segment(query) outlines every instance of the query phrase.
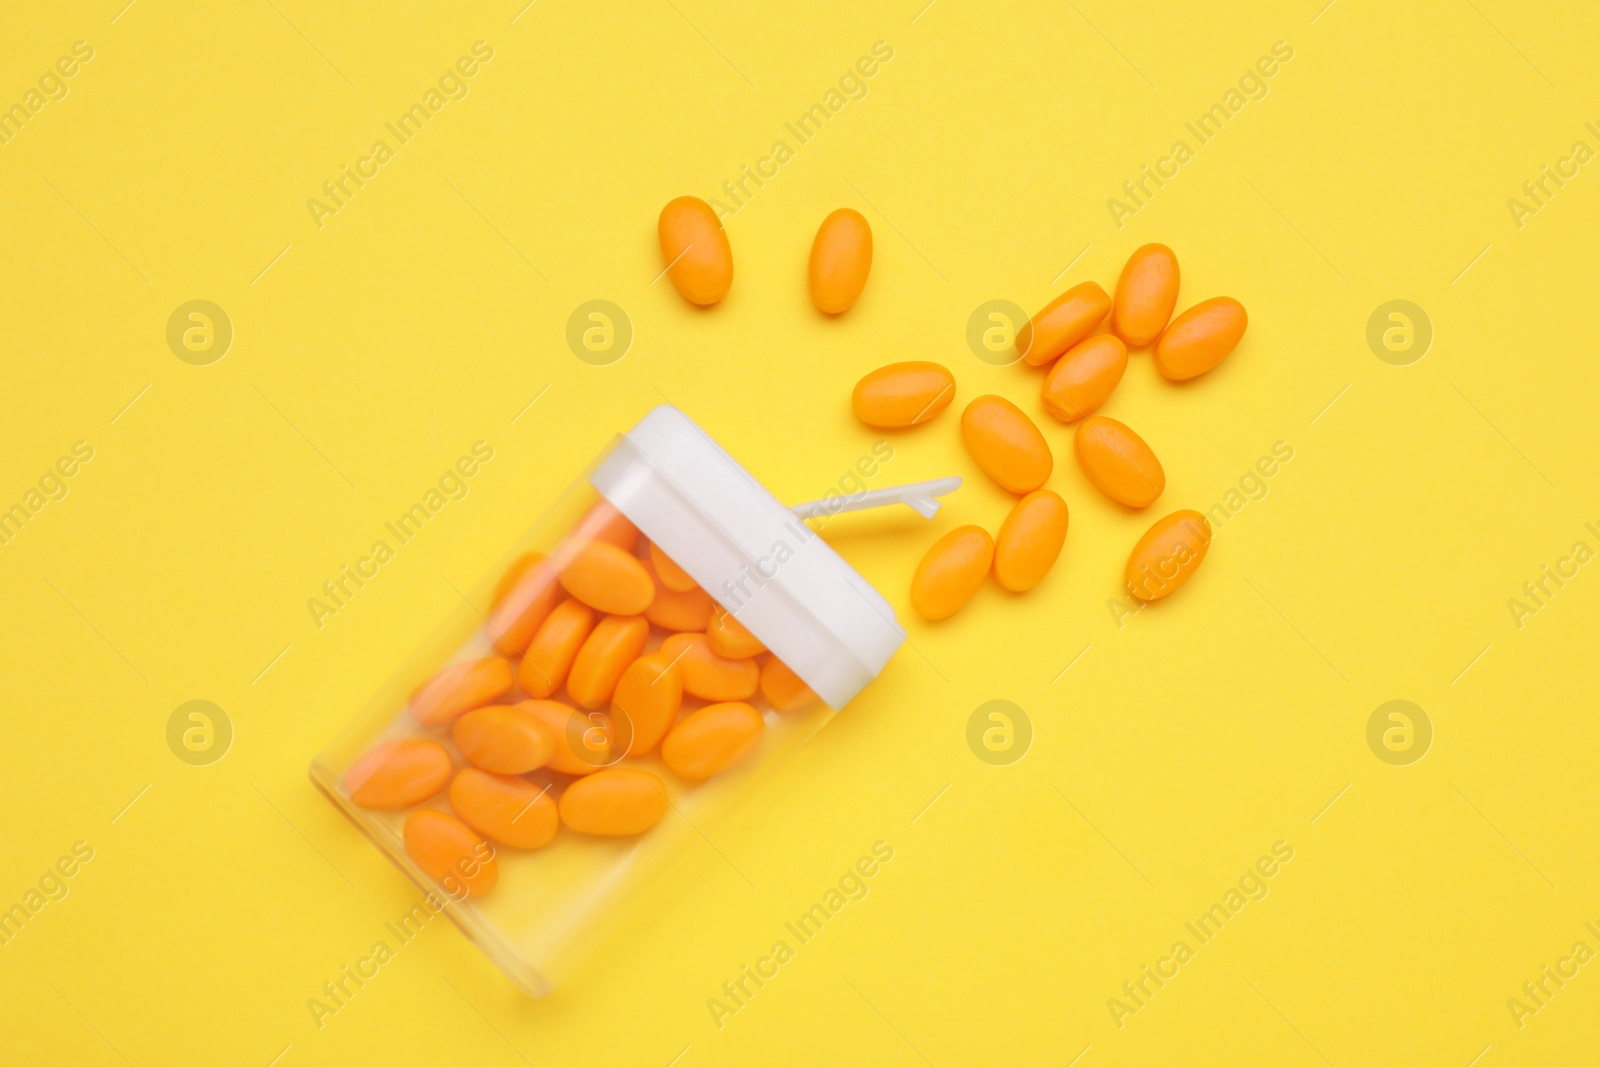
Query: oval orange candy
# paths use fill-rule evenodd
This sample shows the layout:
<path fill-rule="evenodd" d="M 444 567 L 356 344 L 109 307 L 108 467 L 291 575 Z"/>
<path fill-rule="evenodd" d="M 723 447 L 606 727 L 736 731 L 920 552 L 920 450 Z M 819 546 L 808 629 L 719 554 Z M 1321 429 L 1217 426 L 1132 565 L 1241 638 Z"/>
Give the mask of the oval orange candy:
<path fill-rule="evenodd" d="M 626 739 L 628 755 L 641 756 L 651 751 L 671 727 L 681 706 L 683 693 L 682 673 L 679 665 L 661 651 L 640 657 L 627 667 L 618 681 L 612 697 L 613 714 L 625 721 L 612 724 L 619 744 Z"/>
<path fill-rule="evenodd" d="M 727 659 L 712 652 L 705 634 L 681 633 L 667 637 L 659 651 L 681 667 L 684 692 L 711 701 L 740 701 L 750 699 L 759 689 L 760 667 L 753 659 Z"/>
<path fill-rule="evenodd" d="M 968 602 L 981 586 L 989 571 L 994 555 L 994 543 L 987 531 L 974 525 L 955 528 L 935 542 L 919 564 L 911 584 L 911 603 L 918 614 L 930 621 L 938 621 L 953 615 Z"/>
<path fill-rule="evenodd" d="M 903 428 L 929 421 L 948 407 L 955 395 L 954 376 L 941 364 L 923 361 L 908 361 L 883 366 L 868 373 L 855 386 L 852 396 L 852 407 L 857 418 L 868 425 L 881 428 Z"/>
<path fill-rule="evenodd" d="M 570 559 L 558 567 L 559 581 L 570 595 L 601 612 L 613 615 L 639 615 L 649 606 L 655 594 L 655 584 L 643 563 L 629 552 L 605 541 L 592 541 L 580 546 Z"/>
<path fill-rule="evenodd" d="M 515 560 L 498 581 L 491 598 L 491 604 L 498 604 L 514 586 L 536 563 L 545 558 L 543 553 L 535 552 L 528 552 L 521 555 Z"/>
<path fill-rule="evenodd" d="M 419 737 L 410 737 L 379 745 L 355 762 L 344 775 L 344 785 L 354 803 L 367 808 L 392 810 L 407 807 L 427 799 L 442 789 L 451 772 L 451 759 L 446 749 L 436 741 Z"/>
<path fill-rule="evenodd" d="M 1191 578 L 1205 557 L 1212 534 L 1209 522 L 1200 512 L 1182 509 L 1158 520 L 1141 538 L 1129 556 L 1124 575 L 1126 586 L 1131 595 L 1148 602 L 1168 596 Z"/>
<path fill-rule="evenodd" d="M 585 641 L 572 665 L 567 678 L 567 693 L 580 707 L 597 708 L 608 704 L 618 680 L 626 669 L 642 652 L 649 635 L 649 624 L 642 616 L 612 616 L 602 619 Z"/>
<path fill-rule="evenodd" d="M 519 655 L 525 651 L 534 634 L 563 596 L 553 568 L 542 553 L 528 553 L 518 559 L 499 582 L 487 619 L 486 628 L 496 651 L 506 655 Z"/>
<path fill-rule="evenodd" d="M 870 273 L 873 251 L 872 231 L 866 219 L 854 209 L 841 208 L 828 215 L 819 228 L 811 250 L 808 281 L 812 300 L 817 309 L 828 314 L 839 314 L 851 308 L 858 299 Z"/>
<path fill-rule="evenodd" d="M 718 655 L 726 659 L 741 659 L 755 656 L 767 650 L 765 645 L 758 639 L 731 613 L 716 608 L 707 629 L 708 646 Z"/>
<path fill-rule="evenodd" d="M 816 695 L 794 671 L 775 656 L 770 656 L 762 668 L 760 682 L 761 692 L 775 709 L 782 711 L 794 710 L 808 705 L 817 700 Z"/>
<path fill-rule="evenodd" d="M 696 581 L 664 553 L 655 542 L 650 542 L 649 547 L 649 556 L 658 581 L 669 590 L 681 593 L 697 588 Z"/>
<path fill-rule="evenodd" d="M 1154 366 L 1166 378 L 1177 381 L 1193 378 L 1214 368 L 1234 350 L 1246 330 L 1248 319 L 1244 307 L 1238 301 L 1228 297 L 1218 297 L 1198 304 L 1179 315 L 1160 336 L 1152 355 Z"/>
<path fill-rule="evenodd" d="M 402 830 L 406 851 L 428 877 L 441 883 L 453 898 L 481 896 L 493 888 L 498 878 L 498 868 L 493 849 L 482 837 L 454 816 L 431 809 L 420 809 L 409 815 Z"/>
<path fill-rule="evenodd" d="M 1111 314 L 1111 328 L 1129 347 L 1141 347 L 1157 339 L 1171 317 L 1179 290 L 1180 274 L 1176 256 L 1168 246 L 1153 242 L 1136 249 L 1127 262 L 1117 284 Z"/>
<path fill-rule="evenodd" d="M 467 711 L 489 704 L 511 690 L 513 679 L 509 662 L 497 656 L 451 664 L 415 690 L 409 701 L 411 713 L 420 723 L 431 724 L 446 722 Z"/>
<path fill-rule="evenodd" d="M 1072 287 L 1036 314 L 1018 332 L 1014 343 L 1026 364 L 1038 366 L 1051 362 L 1085 337 L 1105 317 L 1111 306 L 1110 298 L 1098 283 L 1090 281 Z"/>
<path fill-rule="evenodd" d="M 603 541 L 629 552 L 633 550 L 639 539 L 639 530 L 613 504 L 602 498 L 591 507 L 567 535 L 571 542 Z"/>
<path fill-rule="evenodd" d="M 961 416 L 961 431 L 964 444 L 977 465 L 1001 487 L 1020 495 L 1040 488 L 1049 477 L 1054 463 L 1049 448 L 1038 428 L 1017 406 L 1000 396 L 988 395 L 972 400 Z"/>
<path fill-rule="evenodd" d="M 1025 592 L 1039 583 L 1054 565 L 1061 551 L 1068 528 L 1068 508 L 1060 496 L 1048 490 L 1039 490 L 1020 499 L 1003 523 L 995 540 L 993 568 L 997 583 L 1011 592 Z"/>
<path fill-rule="evenodd" d="M 640 833 L 657 824 L 669 808 L 665 787 L 656 775 L 640 769 L 619 767 L 601 771 L 571 784 L 562 796 L 559 807 L 562 822 L 577 833 L 609 836 L 622 836 Z"/>
<path fill-rule="evenodd" d="M 573 661 L 596 623 L 596 613 L 577 599 L 567 599 L 554 609 L 532 638 L 518 670 L 518 681 L 525 692 L 536 698 L 547 698 L 557 691 L 565 680 Z"/>
<path fill-rule="evenodd" d="M 560 824 L 556 801 L 548 795 L 548 788 L 535 785 L 523 777 L 494 774 L 474 768 L 465 768 L 451 782 L 449 794 L 450 803 L 457 815 L 468 827 L 493 840 L 515 848 L 530 849 L 541 847 L 553 838 Z"/>
<path fill-rule="evenodd" d="M 1092 483 L 1108 497 L 1129 507 L 1142 508 L 1156 500 L 1165 489 L 1165 472 L 1153 451 L 1141 437 L 1123 423 L 1105 416 L 1095 416 L 1081 423 L 1075 436 L 1075 451 L 1081 468 Z"/>
<path fill-rule="evenodd" d="M 463 756 L 476 767 L 499 774 L 521 774 L 545 765 L 554 751 L 555 741 L 549 728 L 537 717 L 521 706 L 496 705 L 474 710 L 457 719 L 452 728 L 452 739 Z"/>
<path fill-rule="evenodd" d="M 760 741 L 764 728 L 763 718 L 750 704 L 741 702 L 727 702 L 707 705 L 690 714 L 677 724 L 661 743 L 661 758 L 668 768 L 681 777 L 696 780 L 708 778 L 744 758 Z"/>
<path fill-rule="evenodd" d="M 650 624 L 675 632 L 704 631 L 711 621 L 714 603 L 706 592 L 696 587 L 684 592 L 675 592 L 662 584 L 658 584 L 650 606 L 645 609 L 644 616 Z"/>
<path fill-rule="evenodd" d="M 727 235 L 712 208 L 703 200 L 689 195 L 671 200 L 663 209 L 658 221 L 658 233 L 664 265 L 675 286 L 683 297 L 692 303 L 703 306 L 717 303 L 727 294 L 733 278 L 733 259 Z"/>
<path fill-rule="evenodd" d="M 1111 334 L 1097 334 L 1082 341 L 1063 354 L 1047 374 L 1042 389 L 1042 403 L 1050 414 L 1064 422 L 1072 422 L 1091 414 L 1103 404 L 1120 382 L 1127 366 L 1127 349 L 1121 340 Z"/>
<path fill-rule="evenodd" d="M 545 765 L 551 770 L 566 774 L 585 775 L 593 773 L 614 762 L 610 722 L 607 716 L 599 712 L 583 713 L 565 704 L 548 700 L 528 700 L 517 706 L 537 717 L 548 730 L 553 740 L 552 754 Z"/>

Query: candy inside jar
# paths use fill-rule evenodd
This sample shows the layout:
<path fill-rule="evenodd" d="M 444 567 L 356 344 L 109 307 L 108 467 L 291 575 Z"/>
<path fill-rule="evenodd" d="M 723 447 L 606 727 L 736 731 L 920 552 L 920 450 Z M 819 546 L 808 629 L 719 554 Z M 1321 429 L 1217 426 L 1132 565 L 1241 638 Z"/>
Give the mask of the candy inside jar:
<path fill-rule="evenodd" d="M 875 677 L 905 638 L 890 604 L 807 526 L 802 517 L 901 501 L 929 516 L 958 479 L 786 508 L 684 414 L 664 405 L 616 440 L 580 485 L 528 534 L 509 564 L 483 585 L 481 609 L 458 617 L 312 766 L 312 778 L 415 880 L 451 899 L 448 913 L 527 993 L 544 996 L 641 896 L 665 862 L 700 836 L 699 824 L 740 795 L 760 769 L 806 740 Z"/>

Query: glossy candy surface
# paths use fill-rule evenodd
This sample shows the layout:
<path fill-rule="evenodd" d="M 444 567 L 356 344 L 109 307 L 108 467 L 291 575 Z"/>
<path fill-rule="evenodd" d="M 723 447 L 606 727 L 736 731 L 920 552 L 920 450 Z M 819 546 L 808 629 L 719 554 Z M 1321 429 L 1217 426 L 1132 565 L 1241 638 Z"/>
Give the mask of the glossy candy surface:
<path fill-rule="evenodd" d="M 707 705 L 690 714 L 677 724 L 661 743 L 661 758 L 670 770 L 682 777 L 694 780 L 707 778 L 743 759 L 760 741 L 764 728 L 762 716 L 747 702 L 727 702 Z"/>
<path fill-rule="evenodd" d="M 716 608 L 707 629 L 708 646 L 718 655 L 727 659 L 741 659 L 755 656 L 765 651 L 765 647 L 732 613 Z"/>
<path fill-rule="evenodd" d="M 451 733 L 453 742 L 465 758 L 476 767 L 499 774 L 521 774 L 546 765 L 554 750 L 555 741 L 548 726 L 523 706 L 494 705 L 469 712 L 455 721 Z"/>
<path fill-rule="evenodd" d="M 648 553 L 657 579 L 661 585 L 674 592 L 682 593 L 697 589 L 697 583 L 655 544 L 651 542 Z"/>
<path fill-rule="evenodd" d="M 566 683 L 569 696 L 581 707 L 592 708 L 603 707 L 609 702 L 618 680 L 629 665 L 642 653 L 649 635 L 649 623 L 641 616 L 612 616 L 600 620 L 583 644 L 570 669 Z"/>
<path fill-rule="evenodd" d="M 565 704 L 547 700 L 529 700 L 517 706 L 536 716 L 548 730 L 553 740 L 552 752 L 545 766 L 552 770 L 567 774 L 584 775 L 593 773 L 614 761 L 610 725 L 607 716 L 600 712 L 583 713 Z"/>
<path fill-rule="evenodd" d="M 754 659 L 728 659 L 717 655 L 710 648 L 705 634 L 681 633 L 672 635 L 663 643 L 659 651 L 681 667 L 684 692 L 711 701 L 746 701 L 758 691 L 761 669 Z"/>
<path fill-rule="evenodd" d="M 1053 462 L 1049 448 L 1038 428 L 1017 406 L 1000 396 L 986 395 L 973 400 L 961 415 L 962 438 L 968 452 L 979 467 L 1001 487 L 1019 495 L 1028 493 L 1042 486 L 1051 473 Z"/>
<path fill-rule="evenodd" d="M 592 541 L 580 546 L 572 557 L 558 567 L 559 581 L 570 595 L 597 610 L 611 615 L 639 615 L 648 607 L 655 595 L 655 584 L 644 564 L 629 552 L 605 541 Z"/>
<path fill-rule="evenodd" d="M 414 691 L 409 702 L 411 713 L 420 723 L 433 724 L 446 722 L 467 711 L 489 704 L 511 690 L 513 679 L 509 662 L 498 656 L 452 664 L 445 668 Z"/>
<path fill-rule="evenodd" d="M 442 744 L 427 738 L 409 737 L 397 741 L 381 744 L 356 761 L 345 774 L 343 784 L 354 802 L 366 808 L 393 810 L 411 806 L 436 794 L 449 779 L 452 768 L 450 756 Z"/>
<path fill-rule="evenodd" d="M 1215 368 L 1234 350 L 1246 330 L 1248 319 L 1245 309 L 1238 301 L 1228 297 L 1218 297 L 1200 303 L 1180 314 L 1161 335 L 1153 352 L 1153 362 L 1159 373 L 1171 380 L 1188 380 Z"/>
<path fill-rule="evenodd" d="M 1075 436 L 1074 446 L 1079 465 L 1092 483 L 1108 497 L 1129 507 L 1142 508 L 1156 500 L 1165 488 L 1165 472 L 1153 451 L 1141 437 L 1123 423 L 1105 416 L 1095 416 L 1081 423 Z"/>
<path fill-rule="evenodd" d="M 1157 339 L 1171 317 L 1179 291 L 1180 273 L 1176 256 L 1169 247 L 1155 242 L 1136 249 L 1127 262 L 1117 284 L 1111 314 L 1111 328 L 1129 347 L 1142 347 Z"/>
<path fill-rule="evenodd" d="M 947 408 L 955 396 L 954 376 L 941 364 L 923 361 L 909 361 L 886 365 L 870 372 L 857 382 L 852 395 L 852 408 L 857 418 L 868 425 L 881 428 L 902 428 L 927 422 Z"/>
<path fill-rule="evenodd" d="M 866 283 L 872 264 L 873 242 L 871 229 L 866 219 L 854 209 L 843 208 L 830 213 L 820 226 L 811 249 L 808 276 L 811 298 L 818 310 L 828 314 L 841 314 L 854 305 Z"/>
<path fill-rule="evenodd" d="M 816 695 L 795 672 L 775 656 L 770 656 L 761 669 L 760 688 L 762 693 L 773 707 L 780 711 L 790 711 L 809 705 L 817 699 Z"/>
<path fill-rule="evenodd" d="M 629 665 L 617 683 L 612 699 L 613 713 L 626 723 L 613 725 L 618 743 L 627 742 L 629 755 L 638 756 L 646 754 L 654 748 L 672 725 L 681 706 L 683 694 L 681 667 L 665 654 L 658 652 L 638 657 Z"/>
<path fill-rule="evenodd" d="M 548 698 L 561 687 L 577 654 L 596 623 L 596 612 L 576 599 L 567 599 L 553 610 L 531 640 L 518 671 L 518 681 L 524 691 L 536 698 Z"/>
<path fill-rule="evenodd" d="M 994 542 L 986 531 L 974 524 L 952 530 L 935 542 L 919 564 L 912 581 L 911 600 L 913 607 L 925 620 L 938 621 L 953 615 L 969 601 L 982 585 L 989 572 L 994 555 Z"/>
<path fill-rule="evenodd" d="M 653 773 L 635 768 L 616 767 L 601 771 L 571 784 L 562 796 L 559 807 L 562 822 L 578 833 L 612 836 L 637 834 L 654 826 L 668 810 L 668 802 L 664 785 Z"/>
<path fill-rule="evenodd" d="M 593 541 L 603 541 L 631 553 L 640 538 L 639 530 L 610 502 L 602 498 L 593 505 L 589 509 L 573 528 L 567 538 L 574 543 Z"/>
<path fill-rule="evenodd" d="M 1191 510 L 1181 510 L 1165 516 L 1152 525 L 1136 544 L 1126 564 L 1124 578 L 1129 592 L 1140 600 L 1153 601 L 1170 595 L 1191 578 L 1205 557 L 1212 534 L 1209 522 L 1201 513 Z"/>
<path fill-rule="evenodd" d="M 1072 422 L 1091 414 L 1106 401 L 1122 379 L 1128 362 L 1126 345 L 1114 335 L 1098 333 L 1078 343 L 1061 356 L 1047 374 L 1042 387 L 1042 404 L 1050 414 L 1064 422 Z"/>
<path fill-rule="evenodd" d="M 542 553 L 527 553 L 516 561 L 499 582 L 487 618 L 486 629 L 496 651 L 506 655 L 519 655 L 525 651 L 534 634 L 563 596 L 553 568 Z"/>
<path fill-rule="evenodd" d="M 468 768 L 461 771 L 450 784 L 449 802 L 458 816 L 468 827 L 493 840 L 515 848 L 530 849 L 541 847 L 555 836 L 560 822 L 556 803 L 545 787 L 537 786 L 523 777 L 501 775 L 474 768 Z"/>
<path fill-rule="evenodd" d="M 406 851 L 428 877 L 440 882 L 451 895 L 470 897 L 481 896 L 493 888 L 498 879 L 498 865 L 492 848 L 480 835 L 454 816 L 431 809 L 419 809 L 407 817 L 402 831 Z"/>
<path fill-rule="evenodd" d="M 1088 335 L 1110 310 L 1112 301 L 1100 285 L 1091 281 L 1072 287 L 1036 314 L 1017 333 L 1015 344 L 1024 361 L 1029 365 L 1038 366 L 1051 362 Z"/>
<path fill-rule="evenodd" d="M 1037 490 L 1019 500 L 1003 523 L 995 539 L 993 570 L 998 584 L 1011 592 L 1025 592 L 1039 583 L 1054 565 L 1061 551 L 1068 528 L 1068 508 L 1060 496 L 1048 490 Z"/>
<path fill-rule="evenodd" d="M 658 584 L 651 603 L 644 611 L 644 617 L 651 624 L 673 632 L 704 631 L 710 623 L 714 605 L 709 595 L 697 587 L 684 592 L 675 592 L 663 584 Z"/>
<path fill-rule="evenodd" d="M 658 232 L 663 264 L 674 285 L 683 297 L 692 303 L 703 306 L 717 303 L 727 294 L 733 279 L 733 259 L 727 235 L 710 204 L 696 197 L 684 196 L 670 201 L 663 209 L 658 221 Z"/>

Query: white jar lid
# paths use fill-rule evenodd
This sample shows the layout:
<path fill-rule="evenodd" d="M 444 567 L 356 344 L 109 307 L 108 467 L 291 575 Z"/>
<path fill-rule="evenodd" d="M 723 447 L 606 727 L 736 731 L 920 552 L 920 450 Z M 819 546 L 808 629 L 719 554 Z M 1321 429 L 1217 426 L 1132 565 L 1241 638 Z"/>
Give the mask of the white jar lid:
<path fill-rule="evenodd" d="M 797 675 L 831 707 L 842 708 L 877 675 L 906 637 L 890 604 L 807 525 L 782 504 L 695 423 L 675 407 L 663 405 L 652 410 L 614 446 L 590 477 L 591 484 Z"/>

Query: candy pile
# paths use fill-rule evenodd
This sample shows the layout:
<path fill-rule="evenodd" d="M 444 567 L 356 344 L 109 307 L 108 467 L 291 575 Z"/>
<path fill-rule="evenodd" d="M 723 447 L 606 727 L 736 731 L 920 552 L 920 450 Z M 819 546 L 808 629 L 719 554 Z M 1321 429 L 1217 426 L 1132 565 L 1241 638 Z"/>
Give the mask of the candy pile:
<path fill-rule="evenodd" d="M 520 557 L 498 584 L 481 636 L 491 654 L 450 664 L 416 689 L 408 702 L 412 725 L 357 759 L 342 779 L 351 802 L 367 809 L 404 811 L 404 847 L 422 871 L 465 897 L 487 893 L 499 878 L 493 843 L 520 849 L 540 849 L 561 831 L 606 837 L 638 835 L 660 822 L 670 804 L 666 776 L 694 784 L 744 760 L 761 741 L 768 718 L 818 703 L 805 683 L 610 504 L 601 499 L 551 551 Z M 1211 298 L 1172 318 L 1179 287 L 1179 265 L 1170 248 L 1152 243 L 1133 252 L 1112 297 L 1093 281 L 1073 286 L 1031 318 L 1014 339 L 1020 363 L 1045 368 L 1040 403 L 1053 418 L 1076 426 L 1073 451 L 1089 483 L 1117 504 L 1136 509 L 1152 505 L 1165 490 L 1164 468 L 1146 442 L 1128 425 L 1094 413 L 1106 403 L 1126 372 L 1129 348 L 1149 346 L 1156 371 L 1175 382 L 1204 374 L 1231 354 L 1247 327 L 1244 307 L 1229 297 Z M 1062 551 L 1068 527 L 1068 505 L 1045 485 L 1055 466 L 1047 439 L 1027 414 L 1005 398 L 988 394 L 970 401 L 959 418 L 962 441 L 979 470 L 1018 499 L 995 536 L 975 524 L 952 529 L 928 550 L 911 581 L 910 604 L 926 620 L 948 619 L 970 601 L 991 573 L 1006 591 L 1025 593 L 1046 577 Z M 659 234 L 666 271 L 683 297 L 699 306 L 718 303 L 733 284 L 732 254 L 725 231 L 705 201 L 680 196 L 660 213 Z M 858 381 L 851 400 L 856 417 L 875 428 L 901 429 L 935 420 L 955 399 L 955 376 L 938 363 L 916 361 L 881 366 Z M 1183 509 L 1156 521 L 1134 547 L 1123 573 L 1129 593 L 1145 602 L 1167 596 L 1187 581 L 1205 557 L 1212 533 L 1203 514 Z M 858 212 L 841 208 L 822 221 L 811 250 L 807 283 L 815 307 L 840 316 L 856 304 L 872 267 L 872 229 Z M 1109 332 L 1093 332 L 1109 315 Z"/>
<path fill-rule="evenodd" d="M 343 786 L 355 805 L 379 810 L 411 810 L 402 826 L 406 851 L 425 873 L 466 897 L 488 892 L 499 878 L 493 843 L 526 850 L 545 846 L 563 826 L 576 833 L 614 837 L 638 834 L 656 825 L 669 808 L 664 773 L 692 783 L 706 780 L 744 759 L 762 739 L 766 721 L 751 701 L 759 695 L 777 713 L 808 707 L 817 699 L 805 684 L 610 504 L 597 502 L 549 554 L 526 553 L 501 578 L 482 632 L 495 655 L 453 663 L 417 688 L 410 698 L 411 733 L 367 751 L 344 775 Z M 450 812 L 421 806 L 446 791 Z"/>
<path fill-rule="evenodd" d="M 1041 310 L 1016 335 L 1018 359 L 1028 366 L 1049 366 L 1040 389 L 1043 408 L 1062 423 L 1078 423 L 1073 443 L 1077 462 L 1090 483 L 1111 500 L 1135 510 L 1154 503 L 1165 490 L 1165 471 L 1152 449 L 1133 429 L 1116 419 L 1092 414 L 1108 400 L 1126 372 L 1129 348 L 1151 345 L 1154 368 L 1170 381 L 1188 380 L 1216 367 L 1237 345 L 1248 323 L 1243 305 L 1228 296 L 1207 300 L 1172 318 L 1179 286 L 1178 260 L 1167 246 L 1149 243 L 1135 251 L 1124 268 L 1113 299 L 1094 281 L 1076 284 Z M 1068 526 L 1067 506 L 1057 494 L 1042 488 L 1053 470 L 1053 457 L 1043 434 L 1025 413 L 1005 398 L 991 395 L 975 398 L 962 413 L 960 427 L 964 445 L 978 467 L 1002 488 L 1021 497 L 994 538 L 979 526 L 963 526 L 938 539 L 922 560 L 912 581 L 911 604 L 926 620 L 946 619 L 970 601 L 992 569 L 1000 586 L 1017 593 L 1031 588 L 1051 569 L 1063 546 Z M 954 398 L 955 382 L 949 370 L 932 362 L 904 362 L 880 368 L 860 379 L 851 398 L 857 418 L 877 428 L 903 428 L 929 421 L 946 409 Z M 1143 602 L 1170 595 L 1195 573 L 1212 540 L 1208 521 L 1200 512 L 1182 509 L 1155 522 L 1135 546 L 1123 571 L 1128 592 Z M 1110 314 L 1110 333 L 1092 332 Z"/>
<path fill-rule="evenodd" d="M 1048 368 L 1041 385 L 1041 406 L 1061 423 L 1077 423 L 1073 452 L 1089 482 L 1114 502 L 1136 510 L 1153 504 L 1165 490 L 1164 468 L 1148 444 L 1126 423 L 1093 413 L 1106 403 L 1127 370 L 1129 349 L 1150 346 L 1154 369 L 1172 382 L 1194 378 L 1214 368 L 1234 350 L 1248 325 L 1246 311 L 1236 299 L 1218 296 L 1195 305 L 1174 318 L 1180 275 L 1176 255 L 1164 244 L 1146 244 L 1132 254 L 1118 279 L 1114 299 L 1095 281 L 1075 285 L 1044 307 L 1018 331 L 1014 342 L 1022 364 Z M 1053 469 L 1053 456 L 1044 436 L 1027 414 L 1003 397 L 988 395 L 973 400 L 961 414 L 962 442 L 979 468 L 1002 488 L 1021 497 L 995 536 L 972 524 L 950 531 L 928 550 L 910 587 L 912 608 L 931 622 L 947 618 L 969 602 L 992 571 L 1001 587 L 1016 593 L 1031 589 L 1049 572 L 1064 545 L 1069 510 L 1060 496 L 1043 488 Z M 692 196 L 669 202 L 658 220 L 662 254 L 675 285 L 684 297 L 699 306 L 720 302 L 733 282 L 732 252 L 726 234 L 709 205 Z M 851 398 L 855 415 L 870 426 L 894 429 L 915 426 L 939 416 L 955 397 L 954 375 L 936 362 L 912 361 L 883 366 L 860 379 Z M 1155 522 L 1133 548 L 1123 572 L 1128 593 L 1147 602 L 1170 595 L 1193 575 L 1209 548 L 1211 528 L 1201 512 L 1181 509 Z M 867 281 L 872 259 L 871 229 L 860 213 L 841 208 L 824 219 L 813 244 L 808 277 L 813 304 L 822 312 L 837 316 L 853 306 Z M 1109 332 L 1093 332 L 1109 315 Z"/>

